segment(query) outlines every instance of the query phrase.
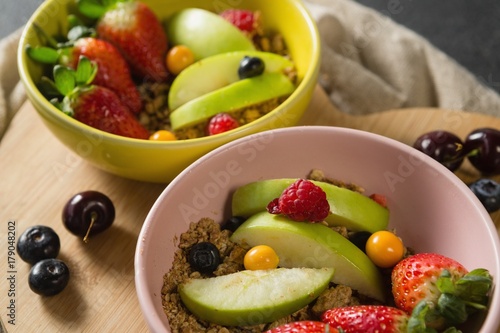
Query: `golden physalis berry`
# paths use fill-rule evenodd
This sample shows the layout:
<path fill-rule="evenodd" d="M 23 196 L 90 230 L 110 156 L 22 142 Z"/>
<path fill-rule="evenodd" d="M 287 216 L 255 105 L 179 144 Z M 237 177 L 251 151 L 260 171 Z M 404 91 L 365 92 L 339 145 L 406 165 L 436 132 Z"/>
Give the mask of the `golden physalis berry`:
<path fill-rule="evenodd" d="M 389 268 L 394 266 L 403 258 L 405 249 L 402 240 L 392 232 L 384 230 L 373 233 L 369 238 L 365 247 L 367 255 L 376 266 L 383 268 Z"/>
<path fill-rule="evenodd" d="M 277 268 L 279 262 L 279 258 L 275 251 L 270 246 L 264 245 L 259 245 L 252 248 L 245 254 L 244 261 L 244 265 L 245 269 L 250 270 L 261 270 L 272 269 Z"/>
<path fill-rule="evenodd" d="M 176 140 L 176 137 L 174 133 L 166 130 L 158 130 L 149 137 L 150 140 L 159 141 L 172 141 Z"/>
<path fill-rule="evenodd" d="M 168 71 L 173 74 L 177 75 L 183 70 L 190 65 L 194 63 L 194 55 L 192 51 L 186 46 L 182 45 L 176 45 L 171 48 L 168 52 L 166 56 L 166 63 Z"/>

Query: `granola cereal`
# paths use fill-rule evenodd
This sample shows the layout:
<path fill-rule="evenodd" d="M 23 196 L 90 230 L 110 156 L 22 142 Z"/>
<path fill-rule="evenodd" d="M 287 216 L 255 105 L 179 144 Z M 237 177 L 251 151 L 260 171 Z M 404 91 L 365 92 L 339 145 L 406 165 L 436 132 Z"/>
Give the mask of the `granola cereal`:
<path fill-rule="evenodd" d="M 172 268 L 164 277 L 164 284 L 161 292 L 164 311 L 169 320 L 170 328 L 173 333 L 194 333 L 198 332 L 229 333 L 257 333 L 280 325 L 284 323 L 300 320 L 319 320 L 319 314 L 326 309 L 336 306 L 360 304 L 361 300 L 365 303 L 372 302 L 359 295 L 349 287 L 332 284 L 318 299 L 302 309 L 291 315 L 272 323 L 245 327 L 226 327 L 200 320 L 189 312 L 183 305 L 176 287 L 190 278 L 200 278 L 209 277 L 192 270 L 187 259 L 189 249 L 192 245 L 204 241 L 212 242 L 219 250 L 223 261 L 212 275 L 217 276 L 230 274 L 244 269 L 243 264 L 243 257 L 248 249 L 230 241 L 231 231 L 221 229 L 220 224 L 208 218 L 204 218 L 199 221 L 190 225 L 188 231 L 182 234 L 179 240 L 178 249 L 175 253 Z"/>

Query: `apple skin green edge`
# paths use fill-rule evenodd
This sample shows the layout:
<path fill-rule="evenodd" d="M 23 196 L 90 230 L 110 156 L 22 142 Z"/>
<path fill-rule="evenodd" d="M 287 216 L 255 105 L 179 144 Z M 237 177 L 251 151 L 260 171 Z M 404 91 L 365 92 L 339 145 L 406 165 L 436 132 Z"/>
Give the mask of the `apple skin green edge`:
<path fill-rule="evenodd" d="M 231 112 L 252 105 L 279 97 L 290 95 L 294 91 L 295 87 L 288 77 L 280 73 L 264 73 L 261 75 L 241 80 L 192 100 L 179 107 L 171 113 L 170 117 L 172 129 L 176 130 L 200 123 L 221 112 Z"/>
<path fill-rule="evenodd" d="M 344 226 L 351 231 L 367 231 L 372 233 L 377 231 L 386 229 L 389 222 L 389 210 L 363 194 L 328 183 L 312 181 L 325 191 L 330 207 L 331 212 L 325 220 L 330 226 Z M 238 188 L 233 195 L 232 200 L 232 212 L 233 216 L 237 216 L 248 217 L 254 214 L 265 210 L 270 201 L 280 196 L 284 189 L 297 180 L 285 178 L 283 179 L 272 179 L 253 182 Z"/>
<path fill-rule="evenodd" d="M 349 240 L 328 227 L 318 223 L 299 222 L 293 221 L 281 215 L 274 215 L 267 212 L 260 212 L 247 219 L 231 236 L 231 241 L 239 244 L 251 246 L 262 245 L 268 245 L 276 251 L 280 261 L 279 267 L 308 267 L 312 268 L 333 267 L 335 271 L 332 282 L 349 286 L 362 294 L 383 302 L 385 297 L 381 273 L 369 258 Z"/>
<path fill-rule="evenodd" d="M 168 19 L 166 28 L 171 44 L 176 45 L 185 45 L 189 47 L 193 53 L 196 60 L 208 57 L 212 55 L 239 50 L 255 50 L 254 46 L 249 38 L 237 28 L 217 14 L 198 8 L 189 8 L 178 12 Z"/>
<path fill-rule="evenodd" d="M 242 271 L 231 274 L 205 279 L 191 279 L 179 286 L 179 294 L 185 306 L 198 317 L 209 322 L 227 326 L 243 326 L 254 325 L 272 322 L 296 312 L 314 300 L 327 288 L 335 271 L 331 268 L 314 269 L 302 268 L 279 268 L 270 270 Z"/>
<path fill-rule="evenodd" d="M 216 90 L 240 80 L 238 74 L 238 70 L 240 63 L 245 56 L 257 57 L 263 60 L 265 65 L 265 72 L 283 72 L 288 69 L 292 69 L 294 65 L 292 61 L 285 57 L 274 53 L 259 51 L 235 51 L 214 55 L 200 60 L 192 64 L 182 71 L 173 81 L 169 91 L 168 98 L 169 109 L 174 110 L 189 101 L 208 93 Z"/>

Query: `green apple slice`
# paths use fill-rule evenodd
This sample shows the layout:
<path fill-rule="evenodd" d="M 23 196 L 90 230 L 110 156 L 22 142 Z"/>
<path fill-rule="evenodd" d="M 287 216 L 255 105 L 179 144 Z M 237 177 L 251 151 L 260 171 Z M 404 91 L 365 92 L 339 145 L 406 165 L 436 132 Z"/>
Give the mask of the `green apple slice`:
<path fill-rule="evenodd" d="M 179 293 L 184 304 L 194 315 L 209 322 L 227 326 L 241 326 L 254 325 L 271 322 L 291 314 L 302 308 L 318 297 L 327 287 L 333 275 L 333 269 L 329 268 L 314 269 L 306 268 L 296 268 L 290 269 L 279 268 L 268 270 L 242 271 L 231 274 L 205 279 L 192 279 L 183 284 L 179 285 Z"/>
<path fill-rule="evenodd" d="M 181 128 L 191 126 L 199 123 L 205 121 L 216 114 L 222 112 L 230 112 L 271 99 L 291 94 L 295 88 L 292 82 L 284 75 L 280 73 L 264 73 L 258 76 L 241 80 L 219 89 L 199 97 L 184 104 L 172 112 L 170 116 L 171 124 L 173 130 L 177 130 Z"/>
<path fill-rule="evenodd" d="M 245 34 L 232 24 L 216 14 L 209 11 L 197 8 L 189 8 L 177 12 L 167 20 L 167 34 L 172 45 L 185 45 L 189 47 L 193 53 L 196 61 L 216 54 L 240 50 L 255 50 L 253 43 Z"/>
<path fill-rule="evenodd" d="M 381 275 L 378 269 L 366 255 L 350 241 L 325 225 L 303 222 L 296 222 L 279 215 L 274 215 L 267 212 L 260 212 L 247 219 L 231 236 L 232 241 L 241 244 L 246 244 L 250 246 L 267 245 L 275 250 L 280 260 L 280 267 L 308 267 L 313 268 L 332 267 L 336 270 L 332 280 L 334 283 L 346 285 L 366 296 L 382 301 L 384 300 L 383 285 Z"/>
<path fill-rule="evenodd" d="M 240 80 L 237 73 L 241 61 L 245 56 L 258 57 L 264 61 L 265 65 L 265 72 L 282 72 L 294 66 L 293 62 L 282 56 L 274 53 L 258 51 L 235 51 L 214 55 L 196 62 L 185 69 L 175 78 L 169 90 L 168 101 L 170 110 L 174 110 L 185 103 L 191 100 Z"/>
<path fill-rule="evenodd" d="M 330 226 L 344 226 L 351 231 L 364 231 L 373 232 L 386 229 L 389 222 L 389 210 L 363 194 L 347 189 L 323 182 L 312 181 L 325 191 L 330 207 L 331 214 L 325 220 Z M 233 195 L 232 200 L 232 215 L 239 216 L 248 217 L 258 212 L 265 211 L 270 201 L 280 196 L 284 189 L 298 179 L 270 179 L 247 184 L 237 189 Z"/>

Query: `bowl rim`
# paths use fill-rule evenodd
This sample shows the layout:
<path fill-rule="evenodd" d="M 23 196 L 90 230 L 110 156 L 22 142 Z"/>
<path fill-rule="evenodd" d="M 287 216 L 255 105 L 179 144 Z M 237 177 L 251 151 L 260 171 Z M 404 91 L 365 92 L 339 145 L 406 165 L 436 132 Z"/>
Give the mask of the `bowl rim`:
<path fill-rule="evenodd" d="M 234 136 L 244 136 L 253 134 L 252 128 L 266 122 L 270 118 L 277 116 L 298 98 L 305 94 L 319 72 L 320 56 L 320 37 L 318 29 L 312 16 L 305 4 L 298 0 L 286 0 L 296 8 L 301 14 L 307 24 L 310 33 L 312 45 L 311 52 L 312 61 L 309 67 L 291 95 L 277 107 L 267 114 L 249 123 L 232 130 L 213 136 L 208 136 L 192 139 L 169 141 L 164 141 L 144 140 L 120 136 L 102 131 L 82 123 L 73 118 L 69 117 L 59 110 L 46 99 L 41 93 L 37 87 L 30 74 L 28 66 L 28 57 L 25 51 L 27 43 L 28 35 L 34 33 L 33 25 L 39 16 L 46 11 L 48 7 L 58 0 L 47 0 L 42 3 L 31 16 L 22 31 L 17 50 L 17 62 L 20 79 L 26 89 L 27 95 L 37 100 L 45 110 L 44 117 L 53 118 L 60 122 L 66 123 L 73 128 L 81 131 L 85 134 L 92 137 L 98 136 L 107 140 L 112 143 L 126 143 L 133 146 L 150 148 L 154 147 L 163 148 L 172 147 L 181 148 L 184 146 L 197 146 L 218 143 L 229 140 Z"/>
<path fill-rule="evenodd" d="M 181 185 L 184 177 L 188 177 L 198 169 L 203 167 L 205 162 L 224 152 L 236 149 L 241 145 L 256 139 L 263 135 L 277 135 L 296 132 L 324 132 L 351 133 L 372 140 L 376 141 L 400 151 L 408 151 L 409 146 L 394 139 L 378 134 L 356 129 L 331 126 L 310 125 L 275 129 L 250 135 L 230 142 L 219 147 L 199 158 L 177 176 L 166 187 L 159 196 L 147 214 L 139 235 L 135 253 L 134 262 L 136 292 L 144 318 L 150 328 L 156 330 L 161 327 L 163 332 L 164 325 L 155 310 L 154 298 L 148 291 L 148 287 L 144 262 L 145 258 L 142 254 L 142 245 L 150 236 L 149 230 L 151 222 L 155 217 L 157 210 L 164 198 Z M 492 310 L 500 310 L 500 289 L 496 282 L 500 277 L 500 241 L 496 227 L 489 214 L 476 196 L 471 192 L 463 181 L 437 161 L 419 151 L 415 151 L 423 162 L 439 172 L 441 176 L 446 178 L 461 190 L 479 211 L 489 235 L 494 249 L 496 249 L 495 265 L 496 271 L 492 274 L 494 278 L 494 286 L 491 292 L 489 308 L 479 333 L 491 333 L 485 329 L 492 330 L 500 328 L 500 317 L 494 315 Z M 162 290 L 160 285 L 157 290 Z"/>

